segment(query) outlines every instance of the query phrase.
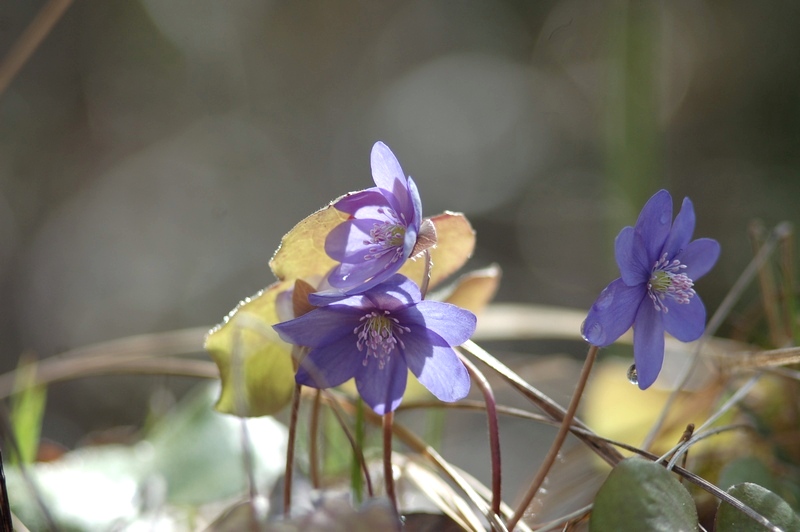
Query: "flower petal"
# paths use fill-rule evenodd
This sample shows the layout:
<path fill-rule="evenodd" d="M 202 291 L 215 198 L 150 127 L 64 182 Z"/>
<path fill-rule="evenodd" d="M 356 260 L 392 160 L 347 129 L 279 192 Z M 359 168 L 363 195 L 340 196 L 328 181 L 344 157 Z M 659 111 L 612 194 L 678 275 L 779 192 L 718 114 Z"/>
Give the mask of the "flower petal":
<path fill-rule="evenodd" d="M 397 182 L 401 183 L 401 189 L 405 190 L 407 186 L 406 176 L 403 171 L 396 157 L 386 144 L 382 142 L 376 142 L 373 147 L 371 153 L 371 166 L 373 179 L 377 187 L 394 194 L 397 189 Z"/>
<path fill-rule="evenodd" d="M 705 329 L 706 311 L 702 301 L 699 296 L 695 295 L 685 304 L 681 304 L 669 298 L 665 298 L 664 302 L 668 310 L 663 316 L 664 327 L 666 331 L 677 339 L 683 342 L 690 342 L 698 339 L 703 333 Z"/>
<path fill-rule="evenodd" d="M 657 310 L 649 301 L 645 300 L 640 306 L 635 319 L 634 328 L 634 356 L 638 378 L 638 387 L 643 390 L 651 386 L 660 372 L 663 362 L 665 344 L 664 335 L 664 325 L 661 312 Z"/>
<path fill-rule="evenodd" d="M 383 282 L 379 287 L 375 287 L 362 294 L 376 307 L 384 310 L 395 311 L 418 302 L 422 299 L 419 287 L 406 276 L 399 274 L 394 274 Z"/>
<path fill-rule="evenodd" d="M 294 380 L 299 384 L 321 389 L 333 387 L 340 385 L 356 375 L 363 366 L 363 361 L 365 354 L 357 349 L 355 336 L 348 335 L 323 347 L 312 349 L 308 355 L 301 361 Z"/>
<path fill-rule="evenodd" d="M 381 415 L 395 410 L 401 402 L 407 381 L 407 367 L 402 355 L 395 350 L 381 369 L 377 359 L 371 358 L 367 359 L 366 367 L 362 364 L 356 378 L 356 386 L 360 395 L 364 400 L 377 414 Z"/>
<path fill-rule="evenodd" d="M 648 280 L 652 268 L 652 264 L 648 262 L 647 251 L 641 236 L 633 228 L 629 226 L 622 229 L 615 240 L 615 256 L 617 264 L 620 270 L 622 280 L 629 286 L 635 286 L 644 283 Z"/>
<path fill-rule="evenodd" d="M 374 227 L 382 224 L 383 220 L 369 218 L 348 219 L 332 229 L 326 238 L 325 245 L 325 251 L 334 260 L 351 264 L 361 264 L 375 259 L 367 259 L 366 255 L 370 255 L 370 248 L 378 248 L 380 244 L 373 244 L 370 232 Z"/>
<path fill-rule="evenodd" d="M 316 348 L 323 347 L 340 338 L 350 334 L 364 313 L 364 311 L 352 305 L 331 305 L 313 310 L 295 319 L 273 325 L 274 329 L 284 341 L 297 345 Z"/>
<path fill-rule="evenodd" d="M 409 198 L 412 209 L 413 218 L 407 220 L 409 225 L 414 227 L 418 230 L 422 221 L 422 208 L 420 195 L 417 186 L 412 178 L 409 176 L 407 181 Z M 405 214 L 408 216 L 409 212 Z"/>
<path fill-rule="evenodd" d="M 584 339 L 591 344 L 600 347 L 604 347 L 612 343 L 630 328 L 633 323 L 638 308 L 646 296 L 646 289 L 644 285 L 640 285 L 632 287 L 625 284 L 620 277 L 614 281 L 603 290 L 591 308 L 582 326 L 582 334 Z"/>
<path fill-rule="evenodd" d="M 376 217 L 373 215 L 364 215 L 363 210 L 368 209 L 372 209 L 376 210 L 381 207 L 388 207 L 389 203 L 379 188 L 373 187 L 365 190 L 349 193 L 337 200 L 333 205 L 337 210 L 347 213 L 353 216 L 360 214 L 360 217 Z"/>
<path fill-rule="evenodd" d="M 693 234 L 696 219 L 695 214 L 691 200 L 687 196 L 684 200 L 680 211 L 673 222 L 671 230 L 663 247 L 662 253 L 667 253 L 669 259 L 674 257 L 687 247 Z"/>
<path fill-rule="evenodd" d="M 670 232 L 672 217 L 672 198 L 667 190 L 661 190 L 650 198 L 641 211 L 634 228 L 642 237 L 645 246 L 647 250 L 647 264 L 653 264 L 659 259 L 659 255 Z"/>
<path fill-rule="evenodd" d="M 418 329 L 429 329 L 446 341 L 447 345 L 454 346 L 460 345 L 470 338 L 475 331 L 477 319 L 473 313 L 451 304 L 428 300 L 423 300 L 414 306 L 405 308 L 394 315 L 402 325 L 409 327 L 413 330 Z"/>
<path fill-rule="evenodd" d="M 405 345 L 404 349 L 406 361 L 410 370 L 427 389 L 435 396 L 442 401 L 451 402 L 463 399 L 468 394 L 470 387 L 470 380 L 469 375 L 464 365 L 451 347 L 440 345 L 446 342 L 441 338 L 436 338 L 436 334 L 428 331 L 426 335 L 413 334 L 413 330 L 410 336 L 403 338 Z"/>
<path fill-rule="evenodd" d="M 688 267 L 681 272 L 685 274 L 694 281 L 695 281 L 710 271 L 718 259 L 720 254 L 720 246 L 717 241 L 709 238 L 700 238 L 689 243 L 683 251 L 675 257 L 675 258 Z"/>

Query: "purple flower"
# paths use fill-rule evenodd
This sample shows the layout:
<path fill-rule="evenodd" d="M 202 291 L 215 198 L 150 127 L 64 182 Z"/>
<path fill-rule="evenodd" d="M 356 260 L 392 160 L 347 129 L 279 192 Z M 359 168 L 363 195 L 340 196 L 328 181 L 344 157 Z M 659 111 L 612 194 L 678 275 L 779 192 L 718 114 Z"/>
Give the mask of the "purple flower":
<path fill-rule="evenodd" d="M 695 214 L 691 201 L 685 197 L 681 210 L 672 224 L 672 198 L 666 190 L 660 190 L 645 204 L 634 227 L 625 227 L 615 239 L 615 256 L 621 275 L 603 290 L 591 308 L 582 328 L 583 339 L 596 346 L 603 347 L 612 343 L 633 325 L 634 331 L 634 355 L 639 387 L 644 390 L 653 383 L 661 370 L 664 353 L 664 330 L 683 342 L 694 341 L 702 335 L 705 328 L 706 311 L 703 304 L 693 287 L 694 282 L 709 271 L 717 261 L 720 251 L 719 243 L 712 239 L 702 238 L 690 242 L 695 224 Z"/>
<path fill-rule="evenodd" d="M 309 347 L 310 351 L 301 362 L 296 377 L 297 383 L 317 388 L 335 387 L 354 377 L 359 394 L 376 413 L 383 414 L 396 410 L 402 399 L 409 369 L 429 391 L 441 400 L 451 402 L 466 397 L 470 386 L 468 373 L 453 348 L 469 339 L 477 325 L 473 313 L 450 304 L 422 299 L 419 288 L 405 276 L 396 274 L 383 283 L 364 292 L 313 310 L 298 318 L 272 326 L 284 340 L 292 344 Z"/>
<path fill-rule="evenodd" d="M 334 204 L 335 209 L 351 215 L 349 219 L 338 225 L 328 234 L 325 244 L 326 253 L 339 263 L 328 276 L 327 281 L 333 289 L 317 295 L 337 297 L 347 296 L 365 291 L 377 285 L 397 272 L 412 253 L 419 233 L 422 217 L 421 201 L 416 185 L 410 177 L 406 177 L 399 163 L 389 148 L 381 142 L 376 142 L 371 153 L 371 165 L 375 187 L 346 195 Z"/>

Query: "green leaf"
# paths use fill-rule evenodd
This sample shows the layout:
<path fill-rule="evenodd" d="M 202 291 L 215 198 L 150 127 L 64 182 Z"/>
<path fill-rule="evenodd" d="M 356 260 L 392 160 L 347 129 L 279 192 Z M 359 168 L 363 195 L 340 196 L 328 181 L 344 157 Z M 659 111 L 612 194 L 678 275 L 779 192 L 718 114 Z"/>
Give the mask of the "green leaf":
<path fill-rule="evenodd" d="M 31 357 L 23 356 L 20 360 L 14 383 L 14 394 L 11 400 L 11 421 L 13 433 L 16 440 L 20 455 L 11 454 L 11 463 L 18 463 L 29 464 L 34 462 L 38 451 L 42 422 L 46 404 L 46 387 L 36 385 L 37 364 Z"/>
<path fill-rule="evenodd" d="M 669 532 L 698 530 L 698 520 L 695 504 L 688 492 L 672 474 L 659 464 L 636 457 L 631 457 L 620 462 L 611 472 L 596 495 L 590 522 L 590 532 L 615 532 L 623 530 L 640 530 Z"/>
<path fill-rule="evenodd" d="M 219 368 L 222 385 L 221 395 L 215 407 L 218 411 L 245 417 L 271 415 L 281 410 L 291 401 L 294 385 L 294 368 L 291 356 L 291 346 L 281 340 L 271 326 L 279 321 L 276 300 L 281 293 L 291 288 L 293 282 L 285 281 L 276 283 L 241 303 L 229 315 L 224 322 L 209 332 L 205 342 L 205 348 Z"/>
<path fill-rule="evenodd" d="M 800 530 L 800 518 L 782 498 L 765 488 L 756 484 L 745 482 L 731 487 L 727 492 L 769 520 L 784 531 L 793 531 Z M 766 529 L 727 503 L 721 503 L 715 519 L 716 529 L 719 532 L 760 532 Z"/>

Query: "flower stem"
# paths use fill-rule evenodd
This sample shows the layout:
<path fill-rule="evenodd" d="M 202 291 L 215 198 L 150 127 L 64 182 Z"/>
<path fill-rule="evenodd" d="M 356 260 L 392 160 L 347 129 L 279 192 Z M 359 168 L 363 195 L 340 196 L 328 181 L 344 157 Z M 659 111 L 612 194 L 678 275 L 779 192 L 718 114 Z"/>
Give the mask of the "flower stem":
<path fill-rule="evenodd" d="M 318 448 L 319 417 L 321 401 L 321 390 L 317 389 L 315 392 L 311 410 L 309 425 L 309 460 L 310 480 L 314 489 L 319 489 L 321 484 L 320 482 Z"/>
<path fill-rule="evenodd" d="M 388 412 L 382 416 L 383 441 L 384 479 L 387 498 L 388 498 L 397 515 L 399 515 L 399 511 L 396 497 L 392 463 L 392 456 L 393 412 Z"/>
<path fill-rule="evenodd" d="M 513 530 L 538 492 L 557 457 L 569 431 L 576 412 L 599 348 L 595 346 L 590 346 L 576 388 L 555 439 L 538 472 L 525 495 L 507 524 L 509 530 Z"/>
<path fill-rule="evenodd" d="M 489 439 L 491 457 L 492 479 L 492 495 L 491 510 L 495 515 L 500 516 L 501 498 L 501 476 L 502 472 L 501 467 L 501 453 L 499 435 L 499 427 L 496 401 L 491 387 L 487 379 L 473 363 L 459 352 L 459 358 L 466 367 L 473 380 L 480 389 L 483 395 L 485 403 L 488 423 Z"/>
<path fill-rule="evenodd" d="M 283 515 L 285 520 L 290 518 L 294 455 L 299 406 L 301 394 L 301 385 L 296 384 L 294 390 L 292 401 L 287 446 L 286 461 L 284 479 Z"/>

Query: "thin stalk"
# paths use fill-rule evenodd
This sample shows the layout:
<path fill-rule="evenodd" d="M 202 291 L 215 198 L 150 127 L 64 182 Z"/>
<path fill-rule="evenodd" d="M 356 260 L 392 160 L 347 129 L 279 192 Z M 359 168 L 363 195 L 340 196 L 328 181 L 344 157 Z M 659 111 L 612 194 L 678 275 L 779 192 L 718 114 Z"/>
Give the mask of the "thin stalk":
<path fill-rule="evenodd" d="M 474 364 L 459 352 L 459 357 L 466 367 L 471 377 L 482 393 L 485 401 L 489 436 L 492 477 L 492 492 L 491 511 L 498 516 L 502 515 L 500 510 L 502 498 L 501 491 L 502 481 L 501 454 L 498 417 L 495 398 L 491 386 L 486 378 Z"/>
<path fill-rule="evenodd" d="M 575 390 L 556 437 L 537 474 L 516 510 L 507 524 L 509 530 L 513 530 L 538 492 L 557 457 L 569 431 L 597 355 L 599 348 L 595 346 L 590 346 L 580 375 Z"/>
<path fill-rule="evenodd" d="M 383 442 L 383 461 L 384 479 L 387 498 L 388 498 L 397 515 L 400 515 L 396 497 L 392 461 L 392 438 L 393 412 L 388 412 L 382 416 Z"/>
<path fill-rule="evenodd" d="M 289 519 L 291 514 L 291 505 L 292 485 L 295 444 L 297 429 L 299 407 L 301 394 L 301 385 L 296 383 L 293 393 L 288 431 L 287 449 L 284 480 L 283 507 L 283 515 L 284 519 Z"/>
<path fill-rule="evenodd" d="M 677 399 L 678 395 L 690 378 L 699 359 L 698 355 L 701 351 L 707 338 L 713 336 L 734 305 L 744 292 L 746 288 L 775 249 L 777 242 L 787 234 L 791 234 L 791 225 L 785 222 L 774 228 L 756 255 L 750 262 L 729 291 L 711 318 L 703 335 L 698 341 L 692 354 L 690 362 L 686 364 L 676 387 L 669 396 L 656 421 L 646 437 L 642 445 L 643 449 L 649 449 L 652 445 L 656 436 L 661 429 L 671 408 Z"/>
<path fill-rule="evenodd" d="M 472 341 L 469 340 L 460 346 L 460 347 L 489 367 L 513 387 L 527 398 L 546 414 L 555 421 L 560 422 L 565 418 L 566 410 L 546 395 L 531 385 L 505 365 Z M 592 450 L 612 467 L 619 463 L 623 458 L 622 454 L 614 448 L 595 438 L 591 438 L 585 435 L 580 435 L 579 438 Z M 574 426 L 591 433 L 591 430 L 577 418 L 573 422 Z"/>

